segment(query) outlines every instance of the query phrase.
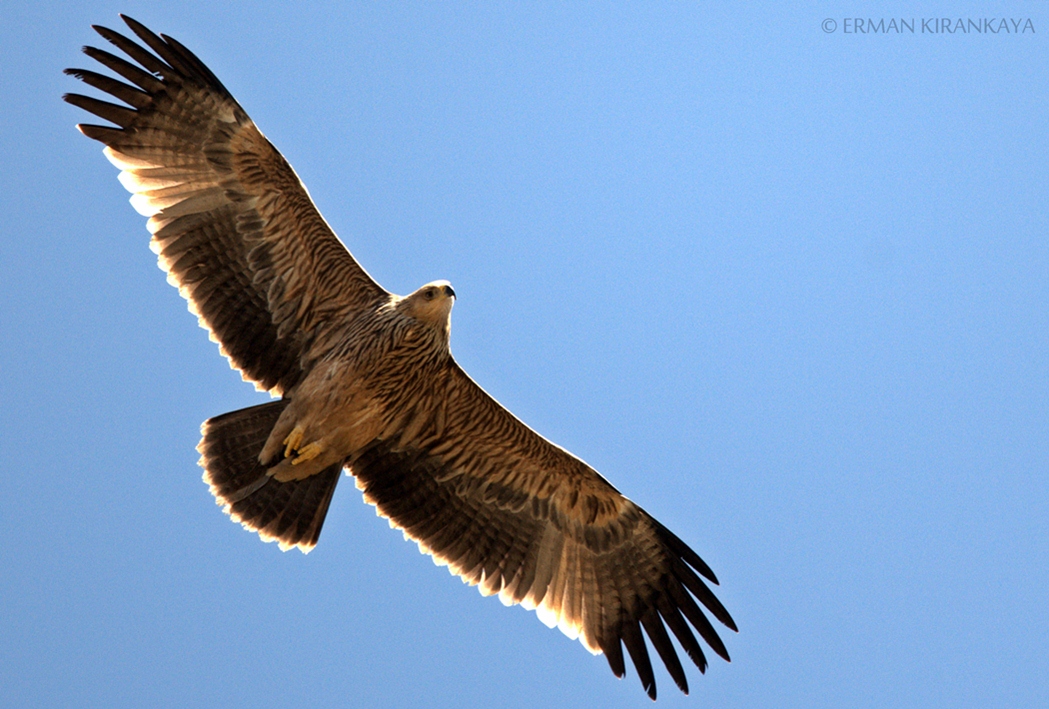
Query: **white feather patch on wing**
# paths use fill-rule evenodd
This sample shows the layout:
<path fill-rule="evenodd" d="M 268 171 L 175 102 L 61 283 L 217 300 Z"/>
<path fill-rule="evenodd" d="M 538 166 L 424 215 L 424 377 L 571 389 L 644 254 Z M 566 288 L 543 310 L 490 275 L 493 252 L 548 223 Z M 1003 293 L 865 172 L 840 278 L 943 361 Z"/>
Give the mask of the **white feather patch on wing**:
<path fill-rule="evenodd" d="M 184 180 L 171 177 L 149 177 L 141 173 L 160 172 L 157 170 L 141 169 L 140 171 L 132 170 L 122 170 L 118 175 L 118 179 L 123 187 L 129 192 L 136 193 L 143 191 L 169 188 L 183 184 Z"/>
<path fill-rule="evenodd" d="M 137 158 L 117 151 L 108 146 L 103 149 L 103 153 L 110 162 L 121 171 L 129 171 L 139 169 L 159 168 L 164 166 L 162 164 L 149 161 L 141 158 Z"/>

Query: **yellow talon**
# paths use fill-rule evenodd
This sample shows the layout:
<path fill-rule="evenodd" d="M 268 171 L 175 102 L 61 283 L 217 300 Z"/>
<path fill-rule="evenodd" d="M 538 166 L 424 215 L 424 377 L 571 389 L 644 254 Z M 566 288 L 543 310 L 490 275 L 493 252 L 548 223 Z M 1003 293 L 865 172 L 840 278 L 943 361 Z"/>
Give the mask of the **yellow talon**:
<path fill-rule="evenodd" d="M 318 456 L 321 452 L 322 448 L 320 444 L 316 442 L 313 442 L 298 450 L 298 456 L 292 460 L 292 465 L 296 465 L 312 459 Z"/>
<path fill-rule="evenodd" d="M 290 458 L 293 451 L 297 449 L 302 442 L 304 437 L 304 429 L 300 426 L 296 426 L 284 440 L 283 442 L 285 446 L 284 457 L 286 458 Z"/>

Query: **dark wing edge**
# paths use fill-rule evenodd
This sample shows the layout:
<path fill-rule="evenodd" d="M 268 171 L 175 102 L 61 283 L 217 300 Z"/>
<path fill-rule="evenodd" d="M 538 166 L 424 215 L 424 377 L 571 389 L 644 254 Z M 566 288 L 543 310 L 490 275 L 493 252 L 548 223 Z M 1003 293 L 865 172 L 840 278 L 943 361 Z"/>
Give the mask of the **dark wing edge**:
<path fill-rule="evenodd" d="M 277 396 L 296 384 L 308 368 L 332 346 L 331 326 L 390 296 L 356 262 L 319 213 L 293 169 L 262 134 L 217 78 L 193 53 L 171 37 L 158 36 L 133 19 L 120 16 L 148 49 L 112 30 L 95 25 L 94 29 L 133 61 L 93 47 L 84 47 L 84 53 L 121 77 L 125 82 L 85 69 L 66 69 L 66 73 L 126 104 L 121 105 L 74 93 L 63 96 L 66 101 L 116 125 L 78 124 L 81 133 L 104 144 L 106 157 L 121 170 L 120 181 L 133 195 L 130 202 L 146 217 L 160 265 L 233 366 L 259 388 Z"/>
<path fill-rule="evenodd" d="M 485 595 L 497 595 L 506 606 L 518 604 L 534 611 L 548 627 L 559 627 L 569 638 L 578 639 L 593 654 L 604 653 L 615 676 L 625 675 L 622 647 L 626 647 L 648 695 L 656 698 L 655 678 L 644 639 L 646 635 L 679 688 L 687 694 L 688 682 L 667 629 L 702 673 L 708 662 L 691 628 L 720 656 L 729 661 L 726 647 L 699 605 L 728 628 L 737 630 L 734 621 L 700 576 L 716 584 L 712 571 L 688 545 L 615 489 L 585 463 L 530 430 L 455 366 L 444 410 L 419 429 L 416 443 L 396 439 L 378 440 L 351 460 L 349 466 L 366 501 L 424 552 Z"/>

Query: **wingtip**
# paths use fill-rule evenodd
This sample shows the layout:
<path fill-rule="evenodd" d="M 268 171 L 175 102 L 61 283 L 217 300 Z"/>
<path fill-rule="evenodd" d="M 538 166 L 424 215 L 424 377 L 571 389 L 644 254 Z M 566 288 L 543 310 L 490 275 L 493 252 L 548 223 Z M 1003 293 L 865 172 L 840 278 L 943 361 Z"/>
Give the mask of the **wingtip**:
<path fill-rule="evenodd" d="M 137 35 L 145 41 L 146 36 L 156 36 L 154 32 L 141 23 L 127 15 L 123 14 L 118 15 L 130 29 Z"/>
<path fill-rule="evenodd" d="M 675 683 L 680 691 L 686 696 L 690 695 L 689 694 L 689 687 L 686 679 L 684 677 L 680 683 L 675 679 Z"/>
<path fill-rule="evenodd" d="M 90 26 L 95 32 L 108 41 L 112 41 L 111 38 L 115 36 L 120 36 L 119 33 L 112 29 L 103 25 L 94 24 Z M 87 50 L 86 46 L 82 49 Z"/>
<path fill-rule="evenodd" d="M 718 637 L 716 643 L 712 643 L 711 647 L 717 655 L 727 662 L 732 662 L 727 649 L 719 637 Z"/>

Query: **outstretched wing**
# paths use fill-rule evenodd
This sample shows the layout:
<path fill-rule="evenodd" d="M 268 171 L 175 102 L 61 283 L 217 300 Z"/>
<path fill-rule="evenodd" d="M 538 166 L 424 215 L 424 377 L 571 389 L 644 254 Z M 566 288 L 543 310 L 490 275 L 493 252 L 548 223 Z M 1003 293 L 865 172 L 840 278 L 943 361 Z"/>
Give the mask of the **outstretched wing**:
<path fill-rule="evenodd" d="M 96 25 L 94 29 L 136 63 L 90 46 L 83 51 L 130 84 L 85 69 L 66 69 L 67 73 L 125 103 L 120 105 L 77 94 L 66 94 L 65 100 L 111 122 L 116 126 L 78 125 L 82 133 L 105 144 L 104 154 L 121 170 L 120 181 L 132 194 L 132 205 L 146 217 L 159 262 L 231 362 L 259 388 L 279 394 L 293 386 L 330 347 L 330 326 L 389 296 L 359 265 L 321 216 L 293 169 L 260 131 L 212 72 L 194 55 L 173 38 L 155 34 L 131 18 L 121 17 L 153 53 L 117 32 Z"/>
<path fill-rule="evenodd" d="M 619 492 L 581 460 L 527 428 L 474 382 L 452 361 L 428 394 L 403 407 L 403 416 L 381 437 L 354 457 L 349 464 L 365 499 L 425 552 L 486 595 L 498 594 L 503 603 L 534 609 L 544 623 L 580 640 L 592 653 L 604 653 L 614 674 L 624 676 L 624 644 L 650 697 L 655 698 L 656 688 L 642 628 L 681 690 L 687 692 L 687 679 L 666 629 L 670 629 L 699 670 L 705 671 L 706 659 L 688 624 L 723 658 L 730 659 L 724 645 L 699 605 L 732 630 L 737 630 L 732 618 L 700 577 L 717 584 L 713 571 L 684 542 Z"/>

